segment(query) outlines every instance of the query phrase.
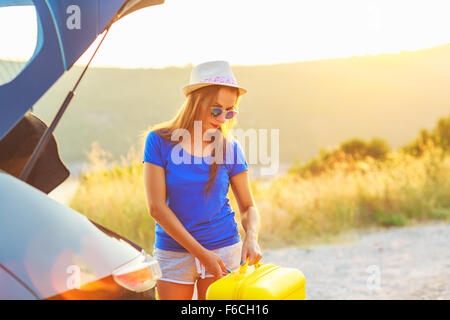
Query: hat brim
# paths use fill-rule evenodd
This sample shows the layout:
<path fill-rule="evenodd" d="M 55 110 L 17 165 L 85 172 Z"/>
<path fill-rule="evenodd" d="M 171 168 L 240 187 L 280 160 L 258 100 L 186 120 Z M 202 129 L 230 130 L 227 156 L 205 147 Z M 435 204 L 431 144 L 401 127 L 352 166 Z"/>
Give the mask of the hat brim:
<path fill-rule="evenodd" d="M 209 86 L 212 85 L 218 85 L 231 87 L 238 88 L 239 90 L 239 96 L 244 94 L 247 93 L 247 89 L 246 89 L 242 87 L 230 84 L 222 83 L 200 83 L 196 84 L 188 85 L 182 88 L 182 90 L 185 96 L 194 91 L 203 87 Z"/>

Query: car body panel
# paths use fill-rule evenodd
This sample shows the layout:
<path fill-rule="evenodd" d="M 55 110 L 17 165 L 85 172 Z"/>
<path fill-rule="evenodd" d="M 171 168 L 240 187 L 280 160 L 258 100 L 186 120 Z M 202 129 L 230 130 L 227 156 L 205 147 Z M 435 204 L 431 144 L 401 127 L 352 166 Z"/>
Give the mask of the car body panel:
<path fill-rule="evenodd" d="M 0 300 L 35 300 L 39 298 L 35 293 L 19 280 L 12 275 L 7 269 L 0 265 L 0 288 L 3 290 L 0 290 Z"/>
<path fill-rule="evenodd" d="M 63 205 L 50 198 L 46 194 L 35 188 L 0 170 L 0 224 L 1 228 L 0 237 L 0 264 L 2 264 L 36 293 L 41 298 L 51 297 L 109 276 L 114 269 L 134 259 L 141 253 L 127 241 L 106 234 L 87 218 L 74 210 Z"/>

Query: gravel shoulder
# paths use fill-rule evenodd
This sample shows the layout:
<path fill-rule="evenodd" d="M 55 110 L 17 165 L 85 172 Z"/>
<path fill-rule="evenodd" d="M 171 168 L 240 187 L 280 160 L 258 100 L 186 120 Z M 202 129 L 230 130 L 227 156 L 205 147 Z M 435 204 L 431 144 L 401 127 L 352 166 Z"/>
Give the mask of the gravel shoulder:
<path fill-rule="evenodd" d="M 306 277 L 306 289 L 307 299 L 450 299 L 450 223 L 434 223 L 417 226 L 397 228 L 357 235 L 355 240 L 342 243 L 309 247 L 295 247 L 264 251 L 262 262 L 300 269 Z"/>

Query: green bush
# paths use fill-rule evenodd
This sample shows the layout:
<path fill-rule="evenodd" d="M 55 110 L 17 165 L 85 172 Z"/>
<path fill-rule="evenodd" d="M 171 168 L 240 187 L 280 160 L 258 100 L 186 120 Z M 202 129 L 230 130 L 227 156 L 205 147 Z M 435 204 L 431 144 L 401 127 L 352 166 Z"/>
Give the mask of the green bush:
<path fill-rule="evenodd" d="M 401 226 L 405 226 L 408 222 L 408 218 L 403 215 L 397 214 L 393 214 L 385 213 L 381 211 L 377 211 L 375 215 L 375 221 L 379 224 L 386 227 L 395 226 L 399 227 Z"/>
<path fill-rule="evenodd" d="M 439 119 L 435 127 L 430 131 L 424 129 L 420 130 L 418 137 L 410 143 L 399 149 L 404 152 L 405 152 L 414 156 L 423 156 L 425 149 L 434 146 L 440 147 L 445 152 L 450 152 L 450 116 Z"/>
<path fill-rule="evenodd" d="M 315 176 L 332 169 L 343 164 L 350 165 L 356 161 L 363 161 L 369 158 L 382 161 L 386 159 L 387 155 L 391 150 L 390 146 L 385 140 L 378 138 L 372 138 L 370 143 L 358 138 L 354 138 L 341 143 L 338 147 L 331 151 L 324 148 L 320 149 L 318 157 L 310 159 L 306 164 L 302 165 L 298 159 L 294 163 L 289 172 L 292 173 L 297 173 L 304 177 Z"/>

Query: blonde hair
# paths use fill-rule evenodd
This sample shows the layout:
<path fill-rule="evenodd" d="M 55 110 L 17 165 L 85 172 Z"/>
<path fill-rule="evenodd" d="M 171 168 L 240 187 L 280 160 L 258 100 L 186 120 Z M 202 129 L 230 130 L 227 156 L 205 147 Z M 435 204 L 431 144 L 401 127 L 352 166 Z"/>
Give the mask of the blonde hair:
<path fill-rule="evenodd" d="M 150 132 L 155 132 L 172 144 L 180 143 L 177 141 L 172 141 L 171 138 L 173 132 L 178 129 L 186 129 L 193 133 L 194 122 L 198 117 L 200 113 L 200 101 L 205 98 L 209 101 L 216 98 L 219 90 L 222 86 L 230 89 L 236 92 L 237 98 L 234 108 L 237 110 L 239 106 L 240 97 L 238 89 L 230 86 L 210 85 L 196 90 L 187 95 L 186 99 L 174 118 L 170 120 L 154 125 L 145 133 L 146 135 Z M 219 148 L 222 147 L 222 154 L 225 158 L 227 145 L 232 139 L 230 132 L 236 122 L 236 117 L 226 121 L 220 128 L 222 140 L 218 142 Z M 212 154 L 213 158 L 216 160 L 211 163 L 208 182 L 203 193 L 209 193 L 218 171 L 217 159 L 215 158 L 215 149 L 213 149 Z M 223 160 L 218 163 L 225 163 Z"/>

